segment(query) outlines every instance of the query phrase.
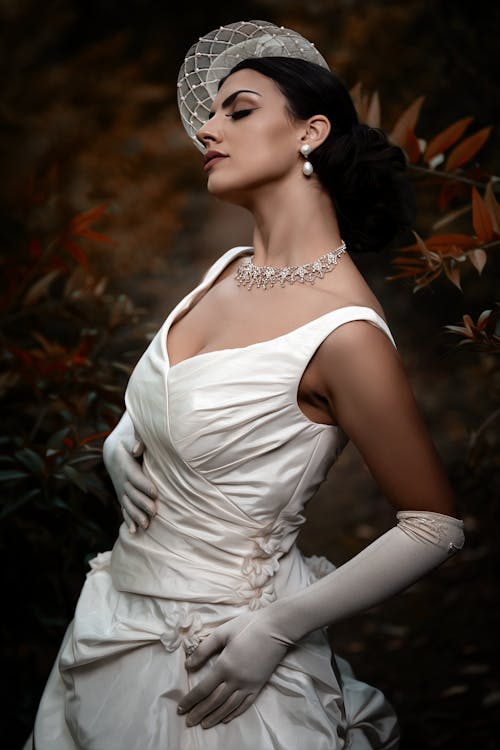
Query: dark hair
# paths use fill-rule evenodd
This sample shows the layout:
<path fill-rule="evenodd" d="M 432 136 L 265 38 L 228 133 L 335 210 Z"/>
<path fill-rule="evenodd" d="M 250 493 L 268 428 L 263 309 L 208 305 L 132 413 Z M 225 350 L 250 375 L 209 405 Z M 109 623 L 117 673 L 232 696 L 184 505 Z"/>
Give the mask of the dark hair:
<path fill-rule="evenodd" d="M 287 99 L 289 113 L 294 119 L 305 120 L 316 114 L 322 114 L 330 120 L 331 130 L 326 140 L 308 156 L 318 178 L 329 194 L 335 208 L 341 236 L 351 251 L 377 251 L 383 249 L 404 229 L 408 229 L 415 220 L 415 199 L 410 184 L 401 176 L 406 167 L 406 156 L 400 147 L 391 144 L 383 130 L 360 123 L 352 100 L 346 88 L 335 74 L 319 65 L 296 58 L 280 57 L 247 58 L 233 67 L 228 75 L 219 82 L 219 89 L 229 75 L 241 69 L 252 69 L 272 79 Z"/>

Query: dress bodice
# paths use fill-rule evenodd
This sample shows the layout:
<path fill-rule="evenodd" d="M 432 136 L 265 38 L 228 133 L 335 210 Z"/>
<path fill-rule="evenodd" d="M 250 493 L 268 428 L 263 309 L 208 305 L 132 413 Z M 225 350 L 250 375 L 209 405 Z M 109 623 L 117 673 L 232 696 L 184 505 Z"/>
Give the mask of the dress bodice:
<path fill-rule="evenodd" d="M 144 469 L 159 489 L 158 512 L 147 529 L 131 536 L 123 523 L 112 554 L 112 578 L 117 589 L 188 601 L 205 601 L 258 608 L 285 591 L 291 567 L 296 563 L 294 543 L 304 519 L 304 508 L 347 443 L 347 437 L 338 426 L 314 423 L 300 410 L 297 400 L 299 384 L 307 364 L 324 339 L 339 326 L 352 320 L 366 320 L 382 329 L 394 344 L 388 325 L 371 307 L 351 306 L 335 309 L 283 335 L 251 345 L 201 353 L 170 367 L 166 343 L 168 330 L 173 321 L 200 298 L 229 263 L 250 248 L 236 246 L 216 261 L 199 285 L 172 310 L 133 371 L 125 395 L 126 407 L 145 446 Z"/>

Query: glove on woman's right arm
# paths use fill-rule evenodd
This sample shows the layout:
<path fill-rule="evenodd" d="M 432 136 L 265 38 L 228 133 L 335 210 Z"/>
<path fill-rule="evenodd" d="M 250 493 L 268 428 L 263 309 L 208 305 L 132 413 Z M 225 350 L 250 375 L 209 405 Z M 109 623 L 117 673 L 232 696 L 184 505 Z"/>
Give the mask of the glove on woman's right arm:
<path fill-rule="evenodd" d="M 134 426 L 129 414 L 126 410 L 115 428 L 106 439 L 103 446 L 103 460 L 112 481 L 122 509 L 124 519 L 128 526 L 131 533 L 135 533 L 138 526 L 147 528 L 149 521 L 149 516 L 156 514 L 156 505 L 154 501 L 157 496 L 157 489 L 144 474 L 139 459 L 143 452 L 145 446 L 135 433 Z"/>

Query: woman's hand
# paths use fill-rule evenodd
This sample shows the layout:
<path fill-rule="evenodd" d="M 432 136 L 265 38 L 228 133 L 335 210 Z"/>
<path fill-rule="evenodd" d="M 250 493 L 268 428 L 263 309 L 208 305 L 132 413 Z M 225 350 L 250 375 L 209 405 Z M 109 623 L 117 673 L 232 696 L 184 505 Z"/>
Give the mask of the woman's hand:
<path fill-rule="evenodd" d="M 130 416 L 125 412 L 119 423 L 106 439 L 103 448 L 103 457 L 104 463 L 113 483 L 117 496 L 122 508 L 123 517 L 131 533 L 135 533 L 138 526 L 146 529 L 149 524 L 150 516 L 154 516 L 156 512 L 157 487 L 144 475 L 139 458 L 143 455 L 144 445 L 137 436 Z"/>
<path fill-rule="evenodd" d="M 226 723 L 244 712 L 253 702 L 285 655 L 290 644 L 279 640 L 272 632 L 272 627 L 263 610 L 256 613 L 250 613 L 239 616 L 219 627 L 199 645 L 192 655 L 186 661 L 186 667 L 190 672 L 199 669 L 211 656 L 220 653 L 209 674 L 181 699 L 178 708 L 178 713 L 187 714 L 186 722 L 189 727 L 201 722 L 203 728 L 209 728 L 221 722 Z"/>

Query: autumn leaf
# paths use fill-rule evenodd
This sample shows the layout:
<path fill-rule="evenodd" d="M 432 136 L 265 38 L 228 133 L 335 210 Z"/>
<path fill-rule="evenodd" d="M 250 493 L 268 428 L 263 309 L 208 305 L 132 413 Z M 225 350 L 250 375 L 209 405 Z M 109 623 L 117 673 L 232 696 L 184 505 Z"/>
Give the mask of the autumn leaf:
<path fill-rule="evenodd" d="M 493 188 L 493 178 L 491 178 L 488 183 L 486 188 L 484 200 L 492 222 L 493 228 L 496 233 L 500 234 L 500 206 L 496 199 L 496 197 Z"/>
<path fill-rule="evenodd" d="M 470 116 L 461 119 L 452 124 L 431 139 L 426 148 L 424 154 L 424 159 L 427 163 L 435 156 L 443 152 L 449 148 L 458 140 L 459 140 L 474 117 Z"/>
<path fill-rule="evenodd" d="M 473 266 L 475 267 L 479 274 L 481 273 L 487 260 L 487 255 L 485 251 L 481 248 L 477 248 L 469 252 L 468 256 Z"/>
<path fill-rule="evenodd" d="M 488 138 L 493 127 L 487 126 L 464 140 L 453 149 L 445 162 L 444 169 L 448 171 L 452 171 L 466 162 L 471 160 L 484 144 Z"/>
<path fill-rule="evenodd" d="M 378 91 L 375 91 L 372 95 L 369 106 L 366 118 L 365 123 L 371 127 L 379 128 L 381 124 L 381 114 L 380 101 Z"/>
<path fill-rule="evenodd" d="M 54 269 L 40 278 L 30 287 L 23 300 L 23 304 L 26 306 L 31 305 L 39 301 L 39 299 L 47 293 L 52 283 L 61 273 L 60 269 Z"/>
<path fill-rule="evenodd" d="M 473 225 L 477 235 L 481 241 L 486 242 L 490 241 L 494 235 L 493 224 L 487 207 L 483 199 L 475 186 L 472 189 L 472 217 Z"/>
<path fill-rule="evenodd" d="M 72 234 L 78 235 L 81 230 L 87 228 L 92 224 L 98 221 L 103 215 L 107 207 L 105 204 L 100 204 L 76 216 L 70 221 L 69 228 Z"/>
<path fill-rule="evenodd" d="M 463 182 L 455 181 L 451 181 L 448 179 L 442 187 L 439 195 L 438 204 L 440 210 L 444 212 L 454 199 L 463 199 L 469 196 L 469 186 Z"/>
<path fill-rule="evenodd" d="M 496 316 L 492 309 L 487 309 L 480 314 L 476 323 L 469 314 L 464 314 L 462 320 L 464 325 L 448 325 L 444 328 L 453 334 L 462 336 L 459 346 L 475 344 L 478 349 L 483 351 L 494 352 L 500 351 L 500 337 L 495 332 L 495 321 Z"/>
<path fill-rule="evenodd" d="M 397 120 L 389 136 L 390 140 L 394 143 L 404 148 L 408 140 L 408 132 L 410 131 L 414 134 L 415 128 L 425 96 L 420 96 L 411 104 L 404 111 Z"/>
<path fill-rule="evenodd" d="M 448 262 L 443 264 L 444 271 L 449 280 L 459 289 L 461 290 L 460 277 L 460 270 L 458 266 L 449 264 Z"/>

